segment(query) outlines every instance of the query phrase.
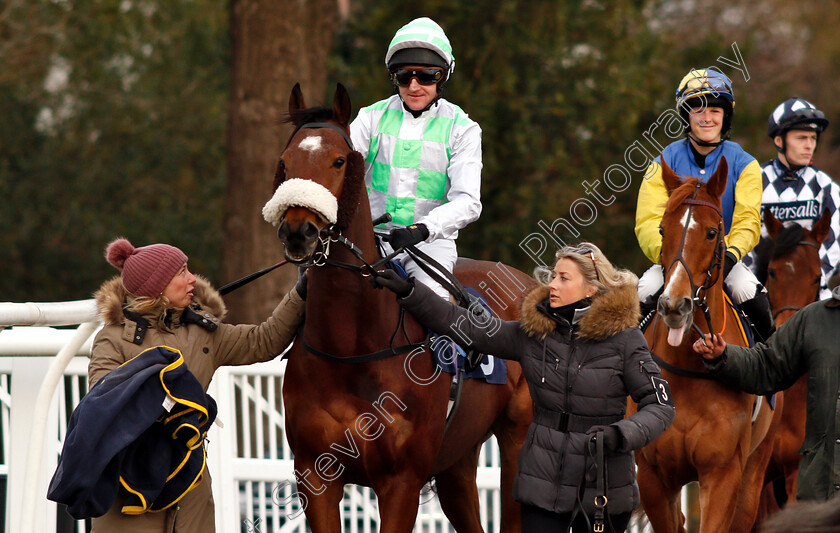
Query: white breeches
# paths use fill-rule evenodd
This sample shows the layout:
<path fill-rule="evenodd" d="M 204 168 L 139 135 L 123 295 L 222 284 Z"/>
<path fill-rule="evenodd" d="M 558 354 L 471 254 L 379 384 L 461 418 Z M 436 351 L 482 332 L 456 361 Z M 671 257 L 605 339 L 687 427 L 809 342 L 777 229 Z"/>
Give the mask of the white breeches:
<path fill-rule="evenodd" d="M 724 282 L 732 298 L 737 305 L 754 298 L 760 292 L 766 292 L 765 288 L 761 285 L 751 270 L 739 261 L 733 267 Z M 645 272 L 639 280 L 638 291 L 640 301 L 644 302 L 661 290 L 664 285 L 664 276 L 662 267 L 658 265 L 653 265 Z"/>
<path fill-rule="evenodd" d="M 428 255 L 449 272 L 453 271 L 457 256 L 457 249 L 455 241 L 450 239 L 437 239 L 430 243 L 424 242 L 415 245 L 418 250 Z M 416 281 L 422 282 L 445 300 L 449 300 L 449 292 L 422 269 L 406 252 L 402 252 L 394 258 L 402 264 L 408 275 L 414 277 Z M 393 251 L 389 243 L 382 241 L 382 245 L 388 255 Z"/>

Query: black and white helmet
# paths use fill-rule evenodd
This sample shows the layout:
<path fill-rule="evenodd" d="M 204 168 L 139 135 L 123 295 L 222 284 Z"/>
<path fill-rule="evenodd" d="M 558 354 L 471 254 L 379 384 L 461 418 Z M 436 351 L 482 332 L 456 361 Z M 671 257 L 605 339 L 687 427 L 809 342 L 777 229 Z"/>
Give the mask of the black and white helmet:
<path fill-rule="evenodd" d="M 821 111 L 809 102 L 801 98 L 793 97 L 778 105 L 770 115 L 768 123 L 768 137 L 783 136 L 788 130 L 806 130 L 821 133 L 828 127 L 829 121 Z"/>

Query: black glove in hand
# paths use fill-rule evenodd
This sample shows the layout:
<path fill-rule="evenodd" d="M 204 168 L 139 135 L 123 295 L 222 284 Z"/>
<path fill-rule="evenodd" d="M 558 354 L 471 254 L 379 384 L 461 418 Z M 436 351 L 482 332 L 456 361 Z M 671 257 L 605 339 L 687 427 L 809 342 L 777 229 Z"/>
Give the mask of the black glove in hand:
<path fill-rule="evenodd" d="M 725 253 L 724 264 L 724 279 L 727 277 L 734 266 L 738 261 L 737 257 L 732 252 L 727 250 Z"/>
<path fill-rule="evenodd" d="M 407 296 L 411 291 L 413 287 L 412 282 L 401 278 L 396 272 L 390 269 L 385 269 L 387 270 L 380 271 L 372 277 L 372 282 L 375 288 L 385 287 L 395 293 L 400 298 Z"/>
<path fill-rule="evenodd" d="M 425 241 L 429 236 L 429 231 L 425 224 L 415 224 L 402 228 L 392 229 L 389 235 L 389 242 L 395 251 L 405 247 Z"/>
<path fill-rule="evenodd" d="M 597 425 L 591 427 L 586 433 L 587 435 L 591 435 L 603 430 L 603 440 L 605 453 L 613 453 L 620 448 L 623 440 L 619 430 L 614 426 L 605 426 Z"/>
<path fill-rule="evenodd" d="M 297 282 L 296 281 L 295 289 L 301 298 L 302 300 L 306 300 L 307 294 L 308 280 L 306 271 L 308 267 L 299 267 L 299 274 Z"/>

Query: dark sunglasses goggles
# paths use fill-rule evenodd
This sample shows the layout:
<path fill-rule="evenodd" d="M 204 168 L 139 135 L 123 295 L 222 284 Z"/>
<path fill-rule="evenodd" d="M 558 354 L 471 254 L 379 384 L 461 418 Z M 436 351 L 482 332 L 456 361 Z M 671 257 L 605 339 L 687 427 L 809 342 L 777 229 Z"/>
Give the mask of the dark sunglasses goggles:
<path fill-rule="evenodd" d="M 421 85 L 432 85 L 441 81 L 444 77 L 444 71 L 439 68 L 409 69 L 399 68 L 390 72 L 391 79 L 394 84 L 400 86 L 408 86 L 411 82 L 412 78 L 416 78 Z"/>

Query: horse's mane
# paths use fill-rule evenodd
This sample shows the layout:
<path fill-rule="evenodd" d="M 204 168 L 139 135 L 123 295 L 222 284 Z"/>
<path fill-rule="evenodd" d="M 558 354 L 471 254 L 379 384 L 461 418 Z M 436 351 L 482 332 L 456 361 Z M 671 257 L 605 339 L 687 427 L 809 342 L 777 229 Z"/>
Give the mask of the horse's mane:
<path fill-rule="evenodd" d="M 769 266 L 769 262 L 773 259 L 784 257 L 793 252 L 794 250 L 803 239 L 804 229 L 801 225 L 795 223 L 784 227 L 775 240 L 768 237 L 762 238 L 760 242 L 754 249 L 756 275 L 761 283 L 765 283 Z"/>
<path fill-rule="evenodd" d="M 804 229 L 800 224 L 792 224 L 785 227 L 774 241 L 774 247 L 771 259 L 782 257 L 791 253 L 803 239 Z"/>
<path fill-rule="evenodd" d="M 700 179 L 693 177 L 685 179 L 687 180 L 675 190 L 671 194 L 666 205 L 666 212 L 672 212 L 678 208 L 683 202 L 693 194 Z"/>
<path fill-rule="evenodd" d="M 293 123 L 299 125 L 315 122 L 323 122 L 337 119 L 336 114 L 334 109 L 323 106 L 315 106 L 290 112 L 282 119 L 281 123 Z"/>

